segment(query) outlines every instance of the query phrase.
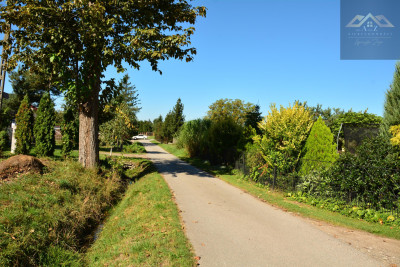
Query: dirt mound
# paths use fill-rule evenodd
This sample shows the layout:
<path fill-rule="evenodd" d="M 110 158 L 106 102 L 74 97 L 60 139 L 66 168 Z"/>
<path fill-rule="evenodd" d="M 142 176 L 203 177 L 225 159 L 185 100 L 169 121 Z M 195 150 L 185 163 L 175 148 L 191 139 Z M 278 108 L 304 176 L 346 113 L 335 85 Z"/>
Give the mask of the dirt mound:
<path fill-rule="evenodd" d="M 5 179 L 13 177 L 19 174 L 23 174 L 29 172 L 42 173 L 44 165 L 40 160 L 32 156 L 22 155 L 18 155 L 10 158 L 4 161 L 0 162 L 0 179 Z"/>

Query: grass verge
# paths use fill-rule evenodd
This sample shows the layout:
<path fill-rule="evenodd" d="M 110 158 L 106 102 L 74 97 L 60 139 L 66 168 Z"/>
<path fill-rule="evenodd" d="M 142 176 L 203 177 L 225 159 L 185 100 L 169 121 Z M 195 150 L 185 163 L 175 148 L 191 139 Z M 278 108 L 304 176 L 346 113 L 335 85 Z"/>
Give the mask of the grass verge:
<path fill-rule="evenodd" d="M 310 218 L 325 221 L 340 226 L 361 230 L 383 236 L 400 240 L 400 227 L 396 226 L 382 225 L 378 223 L 372 223 L 357 219 L 348 217 L 340 214 L 302 203 L 295 202 L 287 199 L 284 193 L 276 191 L 272 191 L 267 187 L 242 178 L 243 175 L 236 173 L 229 169 L 218 166 L 211 166 L 208 161 L 206 161 L 194 158 L 189 158 L 185 150 L 183 149 L 179 149 L 173 144 L 161 144 L 155 141 L 151 141 L 156 144 L 157 144 L 170 153 L 205 171 L 210 173 L 229 183 L 230 184 L 242 189 L 252 195 L 275 206 L 279 207 L 285 210 Z"/>
<path fill-rule="evenodd" d="M 195 266 L 195 260 L 189 243 L 184 234 L 182 229 L 176 204 L 173 202 L 171 193 L 166 183 L 160 175 L 152 167 L 151 172 L 130 185 L 129 186 L 122 201 L 112 210 L 111 214 L 104 224 L 100 236 L 89 250 L 87 254 L 88 266 Z M 141 160 L 150 163 L 149 161 Z"/>
<path fill-rule="evenodd" d="M 104 217 L 104 213 L 119 196 L 123 188 L 119 175 L 109 172 L 99 175 L 96 170 L 86 170 L 78 163 L 71 160 L 65 161 L 54 161 L 46 158 L 47 169 L 45 174 L 31 174 L 23 175 L 9 182 L 0 184 L 0 266 L 40 266 L 83 265 L 81 254 L 82 248 L 87 241 L 88 234 L 93 230 Z"/>

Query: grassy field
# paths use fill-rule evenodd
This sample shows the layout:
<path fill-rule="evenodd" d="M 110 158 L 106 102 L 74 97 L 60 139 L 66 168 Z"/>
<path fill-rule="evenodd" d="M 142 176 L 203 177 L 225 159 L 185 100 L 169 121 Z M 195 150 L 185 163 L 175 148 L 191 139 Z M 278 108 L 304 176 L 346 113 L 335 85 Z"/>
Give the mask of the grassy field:
<path fill-rule="evenodd" d="M 87 255 L 87 261 L 89 266 L 195 266 L 196 264 L 190 245 L 187 240 L 182 229 L 176 204 L 172 201 L 172 196 L 166 183 L 160 175 L 152 167 L 151 172 L 129 186 L 122 201 L 112 210 L 111 214 L 106 221 L 99 237 L 89 251 Z"/>
<path fill-rule="evenodd" d="M 371 223 L 358 219 L 347 217 L 338 213 L 322 209 L 312 206 L 286 199 L 284 192 L 272 191 L 267 187 L 248 180 L 244 179 L 243 175 L 229 169 L 218 166 L 212 166 L 206 161 L 193 158 L 188 158 L 186 151 L 183 149 L 179 149 L 173 144 L 161 144 L 155 141 L 152 142 L 159 145 L 167 151 L 197 167 L 212 174 L 262 200 L 288 211 L 296 213 L 302 216 L 328 222 L 332 224 L 365 231 L 390 238 L 400 239 L 400 227 L 396 226 L 396 227 L 386 225 L 382 225 L 378 223 Z"/>

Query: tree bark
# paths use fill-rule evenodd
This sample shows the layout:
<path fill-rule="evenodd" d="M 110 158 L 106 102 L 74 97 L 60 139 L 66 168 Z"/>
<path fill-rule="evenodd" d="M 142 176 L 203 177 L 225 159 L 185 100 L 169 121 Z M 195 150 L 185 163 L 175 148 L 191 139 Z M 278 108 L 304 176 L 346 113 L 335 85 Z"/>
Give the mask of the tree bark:
<path fill-rule="evenodd" d="M 99 130 L 98 123 L 99 96 L 100 86 L 100 78 L 94 82 L 94 85 L 87 99 L 87 101 L 79 105 L 79 162 L 86 168 L 94 168 L 98 166 L 99 160 L 99 149 L 98 134 Z"/>

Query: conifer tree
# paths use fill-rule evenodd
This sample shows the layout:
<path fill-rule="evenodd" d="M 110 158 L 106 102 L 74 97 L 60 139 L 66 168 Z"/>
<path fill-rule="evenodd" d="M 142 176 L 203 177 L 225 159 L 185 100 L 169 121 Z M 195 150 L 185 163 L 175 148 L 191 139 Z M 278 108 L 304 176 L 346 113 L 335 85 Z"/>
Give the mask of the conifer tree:
<path fill-rule="evenodd" d="M 179 97 L 175 105 L 172 112 L 174 117 L 174 125 L 173 132 L 174 134 L 177 133 L 184 123 L 185 119 L 185 117 L 183 114 L 184 105 L 183 105 L 181 100 Z"/>
<path fill-rule="evenodd" d="M 21 103 L 16 116 L 16 124 L 17 126 L 15 134 L 16 140 L 16 154 L 28 154 L 32 146 L 33 140 L 33 123 L 34 125 L 33 113 L 30 105 L 28 96 L 26 95 Z"/>
<path fill-rule="evenodd" d="M 302 165 L 300 171 L 301 175 L 305 175 L 309 173 L 313 170 L 319 169 L 325 166 L 329 166 L 331 162 L 335 161 L 338 156 L 336 150 L 336 146 L 333 142 L 334 137 L 330 130 L 326 125 L 321 117 L 319 117 L 312 127 L 304 148 L 305 154 L 302 160 Z"/>
<path fill-rule="evenodd" d="M 55 131 L 54 133 L 55 119 L 56 119 L 55 114 L 54 104 L 51 99 L 49 94 L 47 91 L 42 97 L 40 101 L 34 126 L 34 132 L 36 141 L 35 150 L 37 155 L 42 156 L 49 156 L 53 155 L 55 148 Z"/>
<path fill-rule="evenodd" d="M 78 142 L 79 120 L 78 112 L 72 105 L 66 104 L 64 107 L 65 110 L 63 116 L 63 121 L 61 126 L 62 140 L 62 154 L 64 157 L 68 157 L 74 148 L 77 146 Z"/>
<path fill-rule="evenodd" d="M 396 63 L 395 71 L 393 81 L 389 89 L 386 93 L 384 108 L 383 122 L 382 131 L 383 135 L 389 138 L 391 137 L 389 130 L 391 126 L 400 125 L 400 62 Z"/>

